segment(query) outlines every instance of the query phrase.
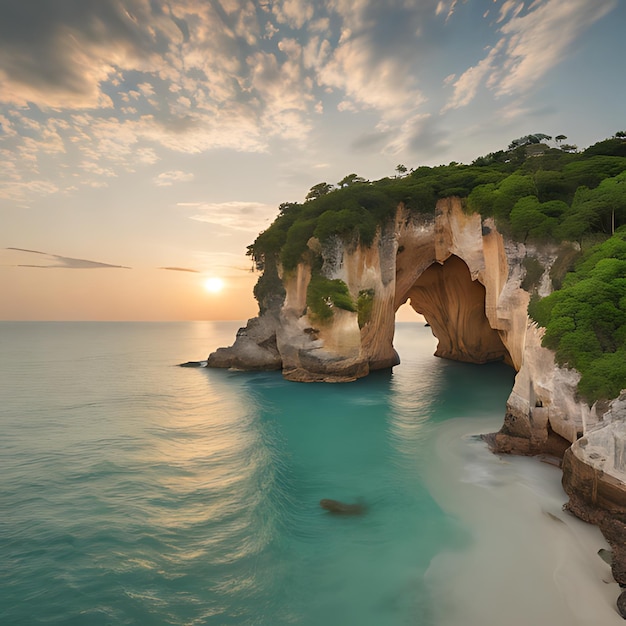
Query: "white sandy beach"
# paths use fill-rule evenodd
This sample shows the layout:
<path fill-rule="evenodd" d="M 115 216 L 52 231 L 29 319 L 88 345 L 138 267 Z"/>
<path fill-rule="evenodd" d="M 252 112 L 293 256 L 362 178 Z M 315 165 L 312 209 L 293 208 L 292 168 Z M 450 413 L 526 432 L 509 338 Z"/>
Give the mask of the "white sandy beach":
<path fill-rule="evenodd" d="M 493 455 L 474 434 L 492 432 L 500 426 L 491 419 L 459 419 L 440 425 L 431 456 L 427 461 L 426 479 L 440 506 L 470 528 L 472 536 L 470 545 L 460 551 L 441 554 L 432 561 L 427 573 L 440 623 L 449 626 L 606 626 L 624 624 L 614 605 L 621 589 L 613 579 L 609 566 L 597 555 L 598 549 L 609 547 L 598 529 L 579 520 L 561 509 L 567 498 L 560 485 L 561 470 L 536 459 Z"/>

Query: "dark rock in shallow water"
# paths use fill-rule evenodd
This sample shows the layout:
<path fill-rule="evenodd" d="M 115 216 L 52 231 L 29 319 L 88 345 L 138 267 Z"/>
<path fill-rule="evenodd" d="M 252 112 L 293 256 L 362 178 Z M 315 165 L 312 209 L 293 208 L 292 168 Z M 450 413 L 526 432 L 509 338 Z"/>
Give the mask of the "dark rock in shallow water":
<path fill-rule="evenodd" d="M 617 607 L 618 611 L 622 617 L 622 618 L 626 619 L 626 591 L 623 591 L 620 595 L 617 600 Z"/>
<path fill-rule="evenodd" d="M 179 364 L 180 367 L 206 367 L 207 363 L 206 361 L 190 361 L 188 362 Z"/>
<path fill-rule="evenodd" d="M 320 502 L 320 506 L 332 513 L 343 515 L 359 515 L 365 513 L 367 507 L 362 503 L 349 504 L 331 499 L 322 499 Z"/>

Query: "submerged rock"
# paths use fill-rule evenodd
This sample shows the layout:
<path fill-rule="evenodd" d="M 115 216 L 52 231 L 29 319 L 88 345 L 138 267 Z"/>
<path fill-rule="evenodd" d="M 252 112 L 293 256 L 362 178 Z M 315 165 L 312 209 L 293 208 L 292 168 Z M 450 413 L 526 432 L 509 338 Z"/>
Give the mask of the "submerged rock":
<path fill-rule="evenodd" d="M 366 506 L 362 503 L 355 503 L 353 504 L 345 503 L 332 499 L 322 499 L 320 502 L 320 506 L 332 513 L 342 515 L 359 515 L 366 512 Z"/>
<path fill-rule="evenodd" d="M 620 595 L 617 600 L 617 607 L 618 611 L 622 618 L 626 619 L 626 591 L 623 591 Z"/>

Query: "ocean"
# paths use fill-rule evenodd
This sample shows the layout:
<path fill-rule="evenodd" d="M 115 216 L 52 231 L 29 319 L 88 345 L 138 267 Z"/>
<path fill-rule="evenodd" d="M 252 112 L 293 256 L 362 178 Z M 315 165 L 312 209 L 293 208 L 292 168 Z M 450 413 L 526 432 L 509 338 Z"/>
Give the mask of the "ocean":
<path fill-rule="evenodd" d="M 606 546 L 598 530 L 564 514 L 559 470 L 532 459 L 503 458 L 490 454 L 478 434 L 499 429 L 515 372 L 500 363 L 480 366 L 449 362 L 432 356 L 437 342 L 421 323 L 397 323 L 395 344 L 403 363 L 349 385 L 286 383 L 278 372 L 252 373 L 176 366 L 181 362 L 205 359 L 210 351 L 233 342 L 239 322 L 126 323 L 84 322 L 0 322 L 0 623 L 4 625 L 58 624 L 69 625 L 448 626 L 621 624 L 613 605 L 619 592 L 597 550 Z M 364 505 L 363 515 L 337 516 L 319 507 L 323 497 Z"/>

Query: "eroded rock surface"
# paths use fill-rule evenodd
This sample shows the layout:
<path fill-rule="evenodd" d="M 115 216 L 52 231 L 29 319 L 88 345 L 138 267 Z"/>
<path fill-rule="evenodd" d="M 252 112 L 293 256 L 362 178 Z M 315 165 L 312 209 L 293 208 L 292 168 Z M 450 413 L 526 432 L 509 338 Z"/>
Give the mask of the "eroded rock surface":
<path fill-rule="evenodd" d="M 282 368 L 282 359 L 277 346 L 276 335 L 279 322 L 275 315 L 266 315 L 248 320 L 247 326 L 239 329 L 236 336 L 235 343 L 230 348 L 220 348 L 209 356 L 207 363 L 208 367 L 229 368 L 248 370 L 276 370 Z"/>
<path fill-rule="evenodd" d="M 498 332 L 491 327 L 485 313 L 485 288 L 479 281 L 471 279 L 468 267 L 459 257 L 453 255 L 441 264 L 436 263 L 428 267 L 413 284 L 408 293 L 413 308 L 425 317 L 439 341 L 436 352 L 437 356 L 455 360 L 476 363 L 504 360 L 510 360 L 507 350 L 502 341 Z"/>
<path fill-rule="evenodd" d="M 622 585 L 626 585 L 626 395 L 624 391 L 620 397 L 612 402 L 609 410 L 601 422 L 590 429 L 566 451 L 563 460 L 563 486 L 570 499 L 565 508 L 582 519 L 598 525 L 613 549 L 612 571 L 616 581 Z"/>

